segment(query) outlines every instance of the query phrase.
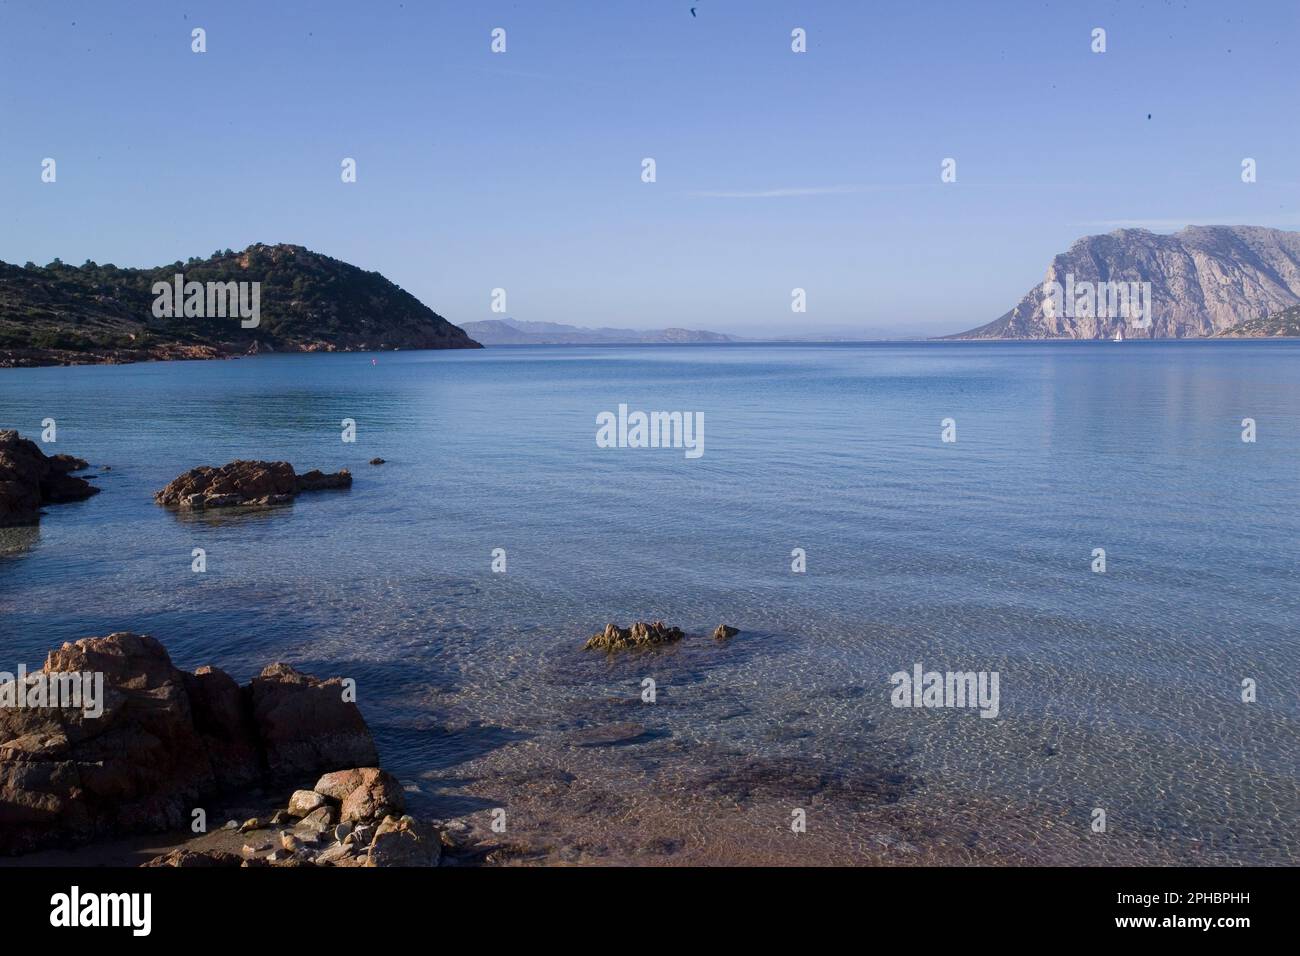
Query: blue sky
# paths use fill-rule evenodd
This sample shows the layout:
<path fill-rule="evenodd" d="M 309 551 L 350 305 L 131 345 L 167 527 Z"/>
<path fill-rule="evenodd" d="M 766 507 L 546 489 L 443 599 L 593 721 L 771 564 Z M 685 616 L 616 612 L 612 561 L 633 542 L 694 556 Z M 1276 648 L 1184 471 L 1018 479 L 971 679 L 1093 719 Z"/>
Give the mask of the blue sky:
<path fill-rule="evenodd" d="M 509 314 L 519 319 L 633 327 L 685 326 L 746 334 L 927 335 L 958 331 L 996 318 L 1040 279 L 1050 258 L 1080 236 L 1131 225 L 1169 232 L 1191 222 L 1300 228 L 1296 50 L 1300 4 L 1285 2 L 780 2 L 729 0 L 462 2 L 0 2 L 0 259 L 153 265 L 257 242 L 295 242 L 382 273 L 455 322 L 489 319 L 491 289 L 506 288 Z M 790 289 L 807 289 L 808 313 L 790 312 Z M 208 53 L 191 53 L 190 30 L 206 28 Z M 58 183 L 40 182 L 42 158 L 57 159 Z M 790 52 L 792 28 L 807 30 L 808 53 Z M 358 182 L 340 182 L 342 158 L 357 159 Z M 943 158 L 957 159 L 957 183 L 939 182 Z M 657 183 L 641 183 L 641 158 L 657 160 Z M 507 30 L 507 53 L 490 52 L 492 28 Z M 1107 29 L 1107 52 L 1090 52 L 1092 28 Z M 1257 160 L 1258 182 L 1241 183 L 1242 158 Z"/>

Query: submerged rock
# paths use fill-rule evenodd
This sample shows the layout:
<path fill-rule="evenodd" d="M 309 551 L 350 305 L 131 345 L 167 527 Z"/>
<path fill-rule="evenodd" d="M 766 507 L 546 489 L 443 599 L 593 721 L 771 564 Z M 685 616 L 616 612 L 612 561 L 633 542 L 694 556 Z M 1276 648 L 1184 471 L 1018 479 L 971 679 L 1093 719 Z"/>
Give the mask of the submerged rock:
<path fill-rule="evenodd" d="M 647 728 L 643 725 L 635 722 L 625 722 L 584 729 L 572 733 L 569 739 L 575 746 L 586 747 L 616 746 L 642 741 L 648 734 Z"/>
<path fill-rule="evenodd" d="M 655 646 L 680 641 L 685 635 L 681 628 L 667 626 L 663 621 L 648 622 L 638 621 L 625 630 L 612 623 L 607 624 L 603 632 L 593 635 L 584 645 L 585 650 L 596 649 L 611 651 L 642 647 Z"/>
<path fill-rule="evenodd" d="M 89 466 L 84 460 L 67 455 L 46 456 L 35 442 L 21 438 L 17 430 L 0 430 L 0 527 L 34 525 L 39 521 L 41 505 L 83 500 L 99 493 L 100 489 L 71 474 Z"/>
<path fill-rule="evenodd" d="M 330 475 L 315 469 L 302 475 L 297 475 L 292 465 L 282 461 L 273 462 L 236 460 L 220 467 L 200 466 L 176 478 L 153 496 L 157 504 L 184 509 L 199 509 L 244 506 L 266 506 L 287 503 L 301 492 L 348 488 L 352 483 L 352 476 L 346 468 Z"/>
<path fill-rule="evenodd" d="M 717 640 L 726 640 L 739 633 L 739 629 L 734 627 L 723 624 L 719 624 L 712 635 Z"/>

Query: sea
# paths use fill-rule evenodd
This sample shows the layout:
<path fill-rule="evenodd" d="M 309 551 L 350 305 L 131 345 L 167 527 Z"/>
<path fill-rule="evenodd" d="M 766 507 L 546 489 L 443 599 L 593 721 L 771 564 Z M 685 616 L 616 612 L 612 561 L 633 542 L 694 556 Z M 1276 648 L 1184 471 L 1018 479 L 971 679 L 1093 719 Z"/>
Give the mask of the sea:
<path fill-rule="evenodd" d="M 1237 341 L 683 345 L 264 355 L 236 360 L 0 370 L 0 425 L 37 439 L 52 418 L 56 440 L 43 448 L 89 459 L 97 497 L 47 508 L 38 528 L 0 530 L 0 670 L 37 666 L 61 642 L 123 630 L 152 634 L 185 670 L 213 663 L 244 683 L 275 660 L 320 677 L 351 677 L 385 765 L 403 781 L 413 810 L 510 839 L 517 862 L 787 864 L 1292 864 L 1300 863 L 1300 784 L 1300 341 Z M 301 495 L 290 506 L 184 514 L 155 505 L 152 494 L 187 469 L 241 459 L 289 460 L 299 471 L 351 469 L 352 489 Z M 599 420 L 618 411 L 679 412 L 699 425 L 699 451 L 597 441 Z M 996 708 L 898 691 L 919 672 L 996 675 Z M 593 632 L 660 619 L 688 635 L 673 646 L 612 654 L 582 649 Z M 740 631 L 725 641 L 711 635 L 722 622 Z"/>

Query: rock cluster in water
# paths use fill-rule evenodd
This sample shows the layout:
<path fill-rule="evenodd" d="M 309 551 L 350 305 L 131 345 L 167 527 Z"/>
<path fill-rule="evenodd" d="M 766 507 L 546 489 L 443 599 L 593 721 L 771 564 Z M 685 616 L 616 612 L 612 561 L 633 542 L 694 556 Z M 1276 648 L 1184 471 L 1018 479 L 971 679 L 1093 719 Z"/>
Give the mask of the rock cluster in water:
<path fill-rule="evenodd" d="M 38 523 L 42 505 L 82 500 L 99 493 L 100 489 L 71 473 L 88 468 L 87 461 L 64 454 L 46 456 L 35 442 L 22 438 L 16 430 L 0 430 L 0 527 L 31 525 Z"/>
<path fill-rule="evenodd" d="M 82 709 L 48 707 L 0 708 L 0 854 L 10 854 L 134 833 L 188 828 L 192 811 L 213 795 L 289 778 L 379 764 L 374 741 L 355 703 L 345 701 L 341 679 L 322 681 L 282 664 L 272 664 L 243 688 L 221 670 L 204 666 L 191 675 L 176 668 L 160 643 L 151 637 L 128 632 L 70 642 L 48 655 L 42 674 L 103 674 L 102 713 L 96 717 Z M 376 812 L 390 808 L 383 800 L 372 803 Z"/>
<path fill-rule="evenodd" d="M 639 621 L 634 623 L 628 628 L 621 628 L 612 623 L 608 623 L 603 631 L 590 637 L 584 646 L 585 650 L 596 649 L 612 651 L 641 647 L 657 646 L 682 640 L 686 634 L 679 628 L 667 626 L 663 621 L 647 622 Z"/>
<path fill-rule="evenodd" d="M 300 492 L 347 488 L 352 484 L 352 475 L 346 468 L 330 475 L 316 469 L 299 476 L 288 462 L 247 461 L 238 460 L 219 467 L 203 466 L 192 469 L 171 482 L 153 496 L 158 504 L 186 509 L 201 509 L 243 506 L 264 506 L 288 503 Z"/>

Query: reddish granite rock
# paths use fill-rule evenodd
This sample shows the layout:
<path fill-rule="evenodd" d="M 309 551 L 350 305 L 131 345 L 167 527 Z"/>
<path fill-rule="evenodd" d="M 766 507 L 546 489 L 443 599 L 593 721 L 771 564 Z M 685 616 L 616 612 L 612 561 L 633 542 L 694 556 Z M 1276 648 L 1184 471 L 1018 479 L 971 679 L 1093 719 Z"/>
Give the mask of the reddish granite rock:
<path fill-rule="evenodd" d="M 102 714 L 93 717 L 78 709 L 0 707 L 0 855 L 130 833 L 178 829 L 189 825 L 191 811 L 216 794 L 250 784 L 274 782 L 279 774 L 320 772 L 378 763 L 373 741 L 355 704 L 342 702 L 342 681 L 319 681 L 282 664 L 269 666 L 250 687 L 241 689 L 224 672 L 206 667 L 191 675 L 177 669 L 157 640 L 129 632 L 67 643 L 49 655 L 42 672 L 103 674 Z M 378 798 L 387 793 L 386 782 L 372 786 Z"/>
<path fill-rule="evenodd" d="M 265 506 L 286 503 L 301 492 L 351 487 L 352 475 L 346 469 L 334 474 L 325 474 L 316 469 L 299 477 L 290 463 L 281 461 L 274 462 L 237 460 L 219 467 L 203 466 L 192 469 L 171 482 L 154 496 L 156 502 L 162 505 L 190 509 L 199 509 L 238 506 Z"/>
<path fill-rule="evenodd" d="M 376 767 L 359 768 L 359 784 L 343 799 L 340 817 L 342 822 L 351 823 L 378 818 L 391 813 L 401 813 L 405 810 L 404 795 L 399 781 L 390 774 Z"/>
<path fill-rule="evenodd" d="M 287 664 L 278 663 L 269 666 L 249 685 L 252 713 L 269 771 L 276 776 L 298 776 L 323 770 L 378 764 L 378 755 L 373 740 L 357 706 L 343 700 L 343 681 L 337 678 L 324 681 L 302 674 Z"/>
<path fill-rule="evenodd" d="M 357 769 L 347 769 L 333 772 L 323 775 L 314 786 L 314 791 L 328 798 L 340 803 L 354 790 L 361 784 L 361 772 Z"/>
<path fill-rule="evenodd" d="M 150 637 L 126 633 L 68 643 L 48 656 L 43 673 L 103 673 L 103 714 L 90 717 L 80 709 L 0 709 L 0 852 L 24 851 L 63 838 L 82 840 L 107 832 L 181 826 L 198 796 L 215 786 L 211 764 L 193 722 L 182 673 L 173 667 L 164 649 Z"/>
<path fill-rule="evenodd" d="M 239 685 L 221 669 L 205 666 L 185 677 L 185 685 L 190 698 L 195 726 L 207 750 L 218 785 L 223 789 L 234 789 L 252 784 L 263 776 L 266 768 L 256 740 L 256 731 Z"/>
<path fill-rule="evenodd" d="M 20 437 L 18 431 L 0 429 L 0 527 L 37 524 L 41 505 L 83 500 L 98 493 L 100 489 L 69 473 L 87 467 L 86 461 L 66 455 L 46 456 L 35 442 Z"/>

